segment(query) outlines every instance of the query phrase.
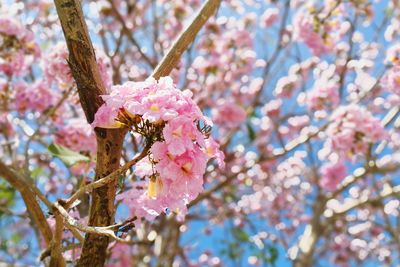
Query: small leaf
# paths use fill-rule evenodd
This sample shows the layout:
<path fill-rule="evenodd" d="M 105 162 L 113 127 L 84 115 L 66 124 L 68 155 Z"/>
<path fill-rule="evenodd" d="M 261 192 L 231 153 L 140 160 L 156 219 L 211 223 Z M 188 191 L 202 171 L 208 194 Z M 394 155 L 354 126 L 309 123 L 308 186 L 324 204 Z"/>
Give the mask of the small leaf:
<path fill-rule="evenodd" d="M 44 169 L 40 167 L 37 167 L 31 171 L 30 176 L 32 179 L 36 180 L 40 175 L 44 173 Z"/>
<path fill-rule="evenodd" d="M 248 234 L 246 232 L 239 228 L 235 228 L 233 233 L 236 238 L 240 241 L 245 242 L 249 242 L 250 238 Z"/>
<path fill-rule="evenodd" d="M 54 156 L 59 158 L 62 161 L 68 166 L 71 166 L 79 162 L 89 162 L 90 160 L 89 158 L 77 152 L 71 150 L 63 146 L 54 144 L 50 144 L 52 145 L 49 145 L 48 149 Z"/>
<path fill-rule="evenodd" d="M 256 137 L 256 134 L 250 123 L 245 124 L 247 125 L 247 127 L 249 138 L 252 141 L 254 141 Z"/>
<path fill-rule="evenodd" d="M 279 253 L 277 249 L 277 248 L 271 246 L 269 249 L 269 252 L 271 256 L 270 257 L 270 263 L 275 263 L 279 255 Z"/>

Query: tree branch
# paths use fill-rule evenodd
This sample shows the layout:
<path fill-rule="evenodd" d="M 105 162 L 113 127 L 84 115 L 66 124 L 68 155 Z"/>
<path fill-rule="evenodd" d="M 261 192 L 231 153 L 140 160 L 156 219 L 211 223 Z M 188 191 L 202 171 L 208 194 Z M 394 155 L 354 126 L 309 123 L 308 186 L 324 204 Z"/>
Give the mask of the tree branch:
<path fill-rule="evenodd" d="M 35 194 L 31 189 L 29 184 L 24 177 L 19 174 L 9 167 L 0 161 L 0 176 L 9 182 L 13 187 L 19 191 L 24 201 L 26 207 L 30 215 L 30 217 L 34 223 L 38 228 L 44 239 L 46 244 L 49 246 L 52 239 L 52 233 L 50 227 L 47 222 L 43 212 L 38 203 L 36 199 Z"/>
<path fill-rule="evenodd" d="M 69 65 L 73 76 L 76 82 L 82 107 L 89 123 L 93 122 L 95 114 L 103 102 L 100 96 L 106 94 L 107 92 L 101 78 L 94 51 L 88 32 L 79 0 L 55 0 L 56 9 L 59 17 L 69 51 Z M 97 148 L 97 158 L 95 174 L 95 180 L 99 180 L 119 168 L 122 148 L 124 137 L 126 133 L 126 129 L 108 129 L 96 128 Z M 114 203 L 116 191 L 116 180 L 102 187 L 93 190 L 92 195 L 92 200 L 89 215 L 89 225 L 96 226 L 108 226 L 114 222 L 115 207 Z M 109 241 L 109 237 L 87 234 L 83 243 L 82 252 L 79 260 L 77 266 L 103 266 L 106 259 L 106 251 Z"/>
<path fill-rule="evenodd" d="M 152 75 L 155 79 L 159 79 L 161 77 L 169 75 L 180 59 L 181 55 L 185 52 L 188 47 L 193 41 L 200 30 L 206 22 L 216 11 L 219 7 L 221 0 L 208 0 L 202 7 L 194 19 L 189 25 L 179 36 L 174 43 L 170 49 L 161 61 L 157 66 Z"/>
<path fill-rule="evenodd" d="M 119 176 L 123 174 L 139 161 L 145 157 L 146 157 L 149 151 L 150 147 L 151 146 L 146 146 L 141 153 L 128 162 L 120 168 L 105 177 L 98 180 L 80 188 L 68 199 L 67 198 L 66 203 L 64 206 L 68 208 L 69 207 L 73 204 L 73 202 L 80 198 L 83 194 L 89 191 L 103 186 L 113 181 Z"/>
<path fill-rule="evenodd" d="M 109 3 L 114 14 L 116 19 L 118 20 L 121 25 L 122 29 L 122 33 L 126 35 L 129 40 L 137 49 L 139 53 L 146 62 L 154 69 L 155 65 L 151 59 L 142 51 L 141 47 L 138 42 L 134 37 L 131 32 L 127 27 L 125 23 L 125 21 L 121 14 L 119 12 L 113 0 L 109 0 Z"/>
<path fill-rule="evenodd" d="M 118 241 L 123 242 L 128 242 L 128 241 L 118 237 L 115 235 L 114 230 L 120 226 L 120 224 L 113 225 L 100 227 L 94 226 L 85 226 L 80 223 L 76 220 L 70 216 L 63 206 L 57 201 L 53 204 L 55 210 L 63 217 L 64 221 L 65 224 L 72 228 L 75 228 L 86 233 L 90 233 L 102 236 L 103 237 L 110 237 Z"/>
<path fill-rule="evenodd" d="M 55 223 L 56 221 L 55 231 L 52 242 L 51 247 L 51 251 L 50 266 L 60 267 L 64 267 L 65 266 L 65 262 L 62 255 L 62 246 L 61 246 L 63 227 L 63 220 L 58 211 L 55 215 Z"/>
<path fill-rule="evenodd" d="M 99 69 L 96 60 L 95 54 L 81 8 L 80 1 L 76 0 L 54 0 L 69 51 L 69 58 L 68 62 L 73 76 L 77 85 L 80 101 L 89 123 L 93 122 L 96 111 L 101 106 L 103 102 L 100 96 L 106 94 L 106 90 L 102 81 Z"/>
<path fill-rule="evenodd" d="M 359 208 L 366 205 L 370 204 L 379 203 L 383 200 L 389 197 L 396 196 L 400 196 L 400 185 L 393 187 L 387 184 L 386 183 L 383 189 L 379 194 L 378 196 L 372 197 L 364 196 L 360 198 L 356 199 L 352 199 L 348 201 L 346 201 L 341 206 L 334 210 L 327 209 L 325 212 L 325 217 L 329 219 L 330 219 L 346 214 L 350 211 L 356 208 Z"/>

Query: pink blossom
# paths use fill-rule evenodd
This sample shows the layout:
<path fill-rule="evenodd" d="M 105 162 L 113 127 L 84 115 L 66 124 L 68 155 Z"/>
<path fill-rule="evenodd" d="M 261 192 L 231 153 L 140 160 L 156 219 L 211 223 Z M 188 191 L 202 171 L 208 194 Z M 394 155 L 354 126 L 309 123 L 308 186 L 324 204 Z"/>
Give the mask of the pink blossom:
<path fill-rule="evenodd" d="M 55 143 L 62 145 L 70 149 L 78 152 L 83 151 L 87 151 L 93 154 L 96 152 L 96 140 L 94 132 L 92 128 L 83 118 L 77 118 L 73 119 L 69 119 L 67 124 L 60 126 L 55 135 Z"/>
<path fill-rule="evenodd" d="M 400 64 L 400 43 L 396 43 L 388 48 L 386 52 L 386 56 L 385 61 L 387 63 L 391 63 L 397 65 L 399 62 Z"/>
<path fill-rule="evenodd" d="M 342 156 L 347 157 L 357 154 L 365 153 L 369 144 L 377 142 L 386 138 L 387 134 L 384 129 L 379 120 L 372 115 L 369 111 L 362 107 L 354 104 L 340 107 L 334 111 L 330 119 L 331 121 L 326 131 L 328 139 L 325 145 L 328 153 L 335 152 Z"/>
<path fill-rule="evenodd" d="M 307 8 L 302 8 L 294 15 L 293 24 L 294 27 L 293 32 L 293 37 L 295 40 L 304 42 L 311 50 L 314 55 L 319 56 L 322 54 L 335 50 L 335 46 L 340 40 L 343 35 L 349 30 L 350 26 L 343 18 L 344 9 L 343 5 L 339 5 L 336 9 L 332 10 L 332 8 L 327 4 L 325 10 L 321 11 L 321 15 L 325 13 L 329 14 L 333 13 L 337 15 L 326 15 L 327 19 L 321 21 L 316 11 L 319 7 L 312 6 Z"/>
<path fill-rule="evenodd" d="M 185 152 L 185 153 L 179 156 L 171 157 L 167 157 L 161 160 L 159 164 L 156 164 L 156 169 L 160 174 L 162 178 L 177 180 L 189 180 L 192 178 L 200 177 L 204 174 L 207 160 L 208 159 L 204 153 L 200 149 L 195 147 L 193 150 Z"/>
<path fill-rule="evenodd" d="M 389 91 L 397 95 L 400 95 L 400 65 L 396 65 L 389 70 L 388 71 L 384 77 L 382 82 L 382 86 Z"/>
<path fill-rule="evenodd" d="M 57 43 L 53 48 L 50 54 L 45 57 L 44 62 L 44 74 L 46 78 L 50 83 L 54 81 L 58 82 L 62 88 L 68 87 L 69 85 L 73 83 L 73 80 L 70 69 L 67 62 L 68 56 L 68 50 L 65 43 Z"/>
<path fill-rule="evenodd" d="M 310 119 L 308 115 L 304 115 L 300 116 L 293 116 L 288 119 L 289 133 L 291 135 L 297 135 L 302 129 L 310 124 Z"/>
<path fill-rule="evenodd" d="M 279 17 L 279 12 L 278 8 L 269 8 L 262 14 L 261 19 L 261 25 L 266 28 L 270 27 L 271 26 L 276 22 Z"/>
<path fill-rule="evenodd" d="M 147 178 L 149 182 L 123 194 L 123 200 L 131 209 L 132 216 L 142 217 L 148 219 L 153 219 L 168 208 L 177 214 L 179 219 L 183 219 L 187 211 L 186 205 L 196 197 L 203 189 L 203 177 L 208 159 L 215 157 L 220 166 L 224 166 L 224 157 L 217 143 L 198 128 L 198 122 L 212 124 L 201 112 L 199 108 L 192 99 L 192 93 L 187 90 L 182 92 L 175 87 L 171 78 L 165 76 L 158 81 L 151 78 L 143 82 L 128 82 L 121 85 L 113 86 L 109 95 L 102 96 L 105 102 L 99 109 L 95 115 L 95 119 L 91 126 L 108 128 L 119 127 L 127 127 L 139 134 L 143 134 L 144 138 L 148 138 L 138 127 L 153 125 L 158 133 L 148 133 L 161 136 L 155 142 L 151 139 L 146 141 L 155 143 L 151 145 L 149 158 L 142 159 L 135 167 L 135 174 L 140 177 Z"/>
<path fill-rule="evenodd" d="M 16 75 L 17 76 L 21 75 L 33 62 L 36 59 L 40 56 L 40 50 L 38 45 L 34 41 L 33 33 L 27 29 L 18 21 L 6 15 L 1 14 L 0 23 L 0 72 L 4 73 L 8 76 Z"/>
<path fill-rule="evenodd" d="M 110 267 L 123 267 L 132 266 L 133 264 L 132 258 L 133 256 L 132 251 L 132 247 L 127 244 L 125 244 L 117 242 L 117 243 L 113 244 L 112 249 L 112 255 L 109 260 L 107 265 L 105 266 Z"/>
<path fill-rule="evenodd" d="M 99 109 L 102 116 L 102 123 L 95 119 L 95 126 L 107 128 L 123 127 L 123 124 L 115 124 L 114 122 L 118 117 L 115 113 L 122 110 L 132 117 L 138 115 L 143 119 L 152 123 L 171 120 L 179 115 L 184 115 L 192 120 L 203 120 L 205 119 L 200 110 L 191 98 L 193 94 L 187 90 L 183 91 L 178 90 L 173 83 L 171 78 L 167 77 L 163 77 L 158 81 L 150 78 L 143 82 L 127 82 L 121 85 L 116 85 L 111 88 L 110 95 L 101 96 L 106 103 Z M 107 118 L 107 110 L 112 110 L 113 112 L 109 113 L 109 118 Z"/>
<path fill-rule="evenodd" d="M 121 123 L 116 120 L 117 118 L 118 112 L 119 110 L 113 107 L 111 107 L 106 104 L 100 107 L 96 113 L 95 116 L 93 123 L 91 124 L 93 128 L 97 127 L 104 128 L 119 128 L 123 126 Z"/>
<path fill-rule="evenodd" d="M 321 173 L 321 178 L 320 183 L 321 187 L 328 191 L 334 191 L 342 180 L 345 178 L 347 171 L 345 166 L 343 162 L 339 161 L 340 162 L 330 162 L 322 166 L 320 171 Z"/>
<path fill-rule="evenodd" d="M 314 15 L 310 14 L 306 9 L 302 9 L 296 13 L 293 20 L 294 29 L 293 33 L 293 37 L 295 40 L 302 41 L 311 49 L 314 55 L 318 56 L 329 51 L 331 48 L 327 46 L 326 40 L 324 40 L 318 32 L 314 31 Z"/>
<path fill-rule="evenodd" d="M 227 101 L 223 100 L 219 102 L 213 115 L 213 121 L 218 124 L 224 127 L 228 128 L 232 128 L 239 127 L 246 119 L 247 115 L 245 109 L 240 106 L 236 104 L 232 101 Z"/>
<path fill-rule="evenodd" d="M 221 169 L 224 169 L 225 167 L 225 160 L 224 162 L 225 157 L 223 153 L 219 148 L 220 148 L 220 145 L 211 137 L 207 138 L 209 139 L 205 139 L 205 151 L 207 155 L 211 158 L 215 158 L 218 165 Z"/>
<path fill-rule="evenodd" d="M 39 80 L 33 84 L 29 85 L 23 82 L 16 83 L 15 87 L 16 91 L 15 102 L 16 107 L 19 112 L 32 111 L 37 111 L 42 112 L 55 104 L 58 97 L 55 92 L 51 91 L 47 84 L 43 81 Z"/>
<path fill-rule="evenodd" d="M 275 89 L 274 92 L 277 97 L 281 97 L 290 98 L 292 95 L 295 89 L 297 88 L 300 81 L 299 77 L 296 75 L 290 75 L 280 78 L 278 81 Z"/>
<path fill-rule="evenodd" d="M 152 164 L 147 157 L 138 162 L 135 166 L 135 174 L 141 177 L 145 177 L 146 176 L 148 177 L 152 175 L 153 173 L 153 168 Z"/>
<path fill-rule="evenodd" d="M 194 141 L 200 144 L 204 144 L 204 138 L 195 126 L 192 120 L 184 116 L 180 116 L 176 118 L 171 120 L 165 127 L 163 131 L 164 138 L 168 146 L 168 151 L 173 155 L 179 155 L 183 154 L 187 150 L 192 150 L 194 145 Z"/>
<path fill-rule="evenodd" d="M 309 109 L 314 111 L 319 110 L 323 110 L 327 108 L 335 108 L 339 103 L 339 86 L 337 82 L 333 80 L 323 79 L 319 79 L 315 81 L 314 88 L 307 93 L 307 98 L 306 102 Z"/>
<path fill-rule="evenodd" d="M 280 114 L 282 104 L 282 100 L 280 99 L 274 99 L 265 104 L 262 110 L 264 114 L 271 118 L 278 117 Z"/>

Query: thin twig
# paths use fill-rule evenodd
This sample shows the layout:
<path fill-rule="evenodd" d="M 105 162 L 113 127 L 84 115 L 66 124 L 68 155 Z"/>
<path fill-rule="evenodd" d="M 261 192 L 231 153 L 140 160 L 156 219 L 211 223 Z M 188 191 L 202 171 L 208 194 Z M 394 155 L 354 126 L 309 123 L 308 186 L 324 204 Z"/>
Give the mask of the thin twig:
<path fill-rule="evenodd" d="M 77 199 L 85 193 L 93 189 L 101 187 L 109 183 L 114 180 L 122 174 L 129 170 L 135 164 L 142 159 L 147 156 L 148 152 L 149 152 L 150 146 L 146 146 L 141 153 L 128 162 L 120 168 L 105 177 L 91 183 L 78 189 L 70 198 L 66 200 L 66 204 L 65 205 L 67 208 L 71 206 Z"/>
<path fill-rule="evenodd" d="M 120 23 L 122 27 L 122 33 L 123 33 L 127 36 L 130 41 L 137 49 L 140 54 L 143 58 L 150 66 L 154 68 L 156 66 L 155 65 L 151 59 L 142 51 L 141 47 L 136 39 L 135 39 L 131 30 L 127 28 L 126 23 L 125 25 L 125 20 L 122 16 L 118 11 L 117 7 L 115 6 L 114 1 L 110 0 L 109 1 L 111 8 L 115 15 L 115 17 Z"/>
<path fill-rule="evenodd" d="M 77 220 L 70 216 L 63 206 L 58 202 L 60 201 L 56 201 L 53 205 L 54 205 L 54 209 L 56 209 L 64 219 L 64 223 L 83 232 L 88 233 L 107 236 L 112 238 L 113 239 L 122 242 L 127 243 L 130 241 L 117 237 L 112 229 L 114 229 L 120 226 L 120 224 L 103 227 L 90 226 L 86 226 L 81 224 Z"/>

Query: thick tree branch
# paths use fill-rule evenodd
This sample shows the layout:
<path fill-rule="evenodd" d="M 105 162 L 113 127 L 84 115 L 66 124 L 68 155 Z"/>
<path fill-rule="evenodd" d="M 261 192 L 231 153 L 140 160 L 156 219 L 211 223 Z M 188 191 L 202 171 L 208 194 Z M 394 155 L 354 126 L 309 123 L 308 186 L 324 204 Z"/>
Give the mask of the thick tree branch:
<path fill-rule="evenodd" d="M 189 25 L 179 36 L 174 43 L 170 49 L 161 61 L 157 66 L 152 75 L 155 79 L 159 79 L 161 77 L 169 75 L 180 59 L 181 55 L 185 52 L 188 47 L 193 41 L 200 30 L 209 18 L 215 13 L 219 6 L 221 1 L 219 0 L 208 0 L 202 7 L 194 19 Z"/>
<path fill-rule="evenodd" d="M 76 0 L 54 0 L 69 51 L 69 63 L 72 73 L 77 85 L 80 101 L 89 123 L 93 122 L 96 111 L 101 106 L 103 102 L 100 96 L 106 94 L 106 90 L 102 81 L 99 69 L 96 60 L 95 54 L 81 8 L 80 1 Z"/>
<path fill-rule="evenodd" d="M 30 215 L 30 217 L 34 223 L 38 228 L 43 237 L 46 244 L 50 245 L 52 238 L 52 233 L 50 227 L 47 222 L 43 212 L 38 203 L 36 199 L 35 195 L 26 179 L 15 171 L 0 161 L 0 176 L 9 182 L 15 189 L 19 191 L 25 203 L 25 205 Z"/>
<path fill-rule="evenodd" d="M 94 51 L 88 32 L 79 0 L 55 0 L 56 9 L 59 17 L 69 51 L 69 63 L 72 74 L 76 82 L 81 104 L 89 123 L 93 122 L 95 113 L 103 102 L 100 96 L 107 93 L 101 78 Z M 126 133 L 126 129 L 106 129 L 96 128 L 97 148 L 98 148 L 95 175 L 95 180 L 99 180 L 119 168 L 121 154 L 124 137 Z M 89 215 L 89 225 L 96 226 L 107 226 L 114 223 L 114 219 L 115 207 L 114 203 L 116 191 L 116 180 L 104 186 L 93 190 L 92 195 L 92 200 Z M 81 256 L 78 262 L 77 266 L 103 266 L 106 259 L 106 251 L 109 241 L 109 237 L 92 234 L 87 234 L 84 241 Z"/>

